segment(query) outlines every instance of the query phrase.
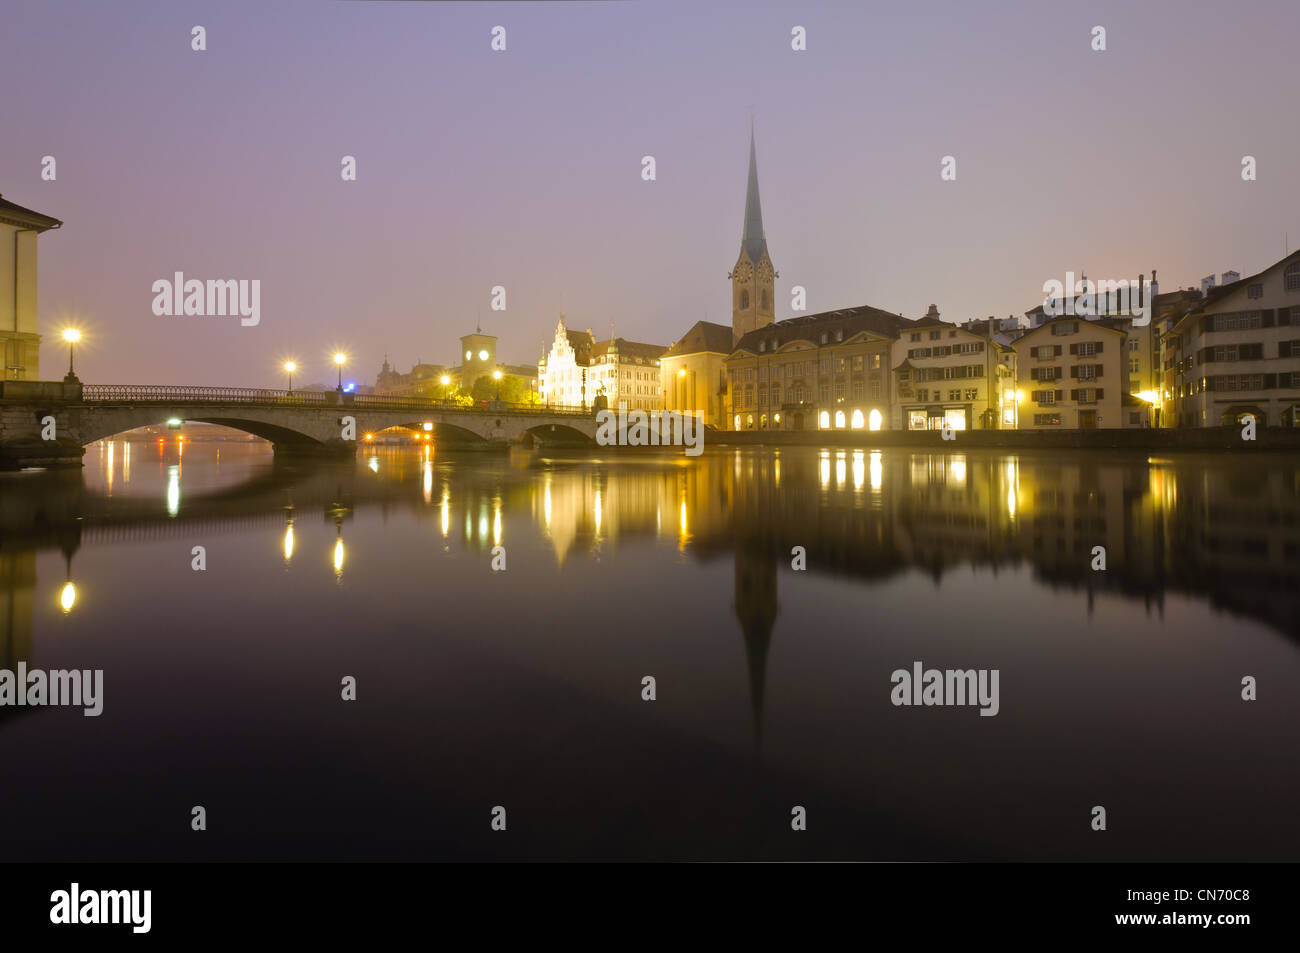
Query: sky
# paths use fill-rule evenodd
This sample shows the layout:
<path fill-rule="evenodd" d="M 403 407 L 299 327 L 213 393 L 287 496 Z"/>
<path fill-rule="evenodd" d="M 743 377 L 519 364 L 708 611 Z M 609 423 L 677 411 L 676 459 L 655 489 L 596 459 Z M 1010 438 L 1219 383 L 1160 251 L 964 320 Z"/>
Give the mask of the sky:
<path fill-rule="evenodd" d="M 1128 278 L 1157 269 L 1163 292 L 1233 269 L 1251 275 L 1300 245 L 1300 131 L 1296 101 L 1300 4 L 1290 0 L 1066 2 L 659 2 L 456 3 L 339 1 L 6 0 L 0 40 L 0 194 L 65 222 L 39 239 L 43 378 L 61 376 L 61 327 L 81 327 L 77 372 L 84 382 L 279 386 L 286 358 L 299 363 L 298 383 L 334 381 L 333 351 L 349 354 L 348 378 L 371 383 L 385 355 L 402 372 L 416 361 L 455 364 L 459 339 L 480 321 L 506 363 L 536 362 L 563 310 L 571 327 L 669 346 L 699 319 L 730 323 L 729 271 L 739 252 L 752 110 L 767 241 L 776 269 L 777 320 L 791 316 L 791 287 L 805 287 L 809 312 L 866 304 L 918 318 L 932 302 L 947 321 L 1024 312 L 1043 300 L 1043 282 L 1083 270 L 1092 278 Z M 262 319 L 154 315 L 152 283 L 179 270 L 188 278 L 260 280 Z M 356 156 L 357 181 L 342 181 L 343 156 Z M 1255 156 L 1257 180 L 1242 181 L 1242 156 Z M 207 50 L 191 50 L 193 26 L 205 27 Z M 506 51 L 490 49 L 496 25 L 506 27 Z M 807 50 L 791 49 L 793 27 L 805 27 Z M 941 160 L 956 158 L 956 180 L 941 180 Z M 506 287 L 506 311 L 491 310 L 496 285 Z M 56 180 L 41 179 L 45 155 L 56 157 Z M 642 180 L 645 155 L 655 156 L 656 180 Z M 1106 51 L 1092 50 L 1097 25 L 1106 27 Z"/>

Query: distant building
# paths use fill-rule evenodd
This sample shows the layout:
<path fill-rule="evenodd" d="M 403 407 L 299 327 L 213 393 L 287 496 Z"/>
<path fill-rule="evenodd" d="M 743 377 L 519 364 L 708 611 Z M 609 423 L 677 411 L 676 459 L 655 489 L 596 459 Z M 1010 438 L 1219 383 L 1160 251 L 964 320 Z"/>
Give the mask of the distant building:
<path fill-rule="evenodd" d="M 1225 272 L 1223 285 L 1207 287 L 1203 298 L 1164 332 L 1165 365 L 1172 371 L 1166 376 L 1166 415 L 1168 424 L 1181 427 L 1214 427 L 1238 422 L 1245 414 L 1253 415 L 1260 426 L 1297 426 L 1300 403 L 1300 250 L 1247 278 L 1228 281 L 1235 273 Z"/>
<path fill-rule="evenodd" d="M 732 353 L 734 341 L 732 327 L 706 321 L 698 321 L 664 353 L 660 360 L 661 384 L 664 410 L 680 412 L 701 418 L 706 426 L 725 428 L 727 384 L 725 360 Z"/>
<path fill-rule="evenodd" d="M 660 359 L 666 350 L 664 346 L 631 341 L 615 337 L 597 343 L 590 328 L 583 332 L 568 329 L 561 314 L 550 350 L 543 355 L 536 369 L 540 402 L 555 407 L 596 407 L 598 397 L 608 409 L 655 410 L 662 408 L 662 393 Z"/>
<path fill-rule="evenodd" d="M 0 355 L 3 359 L 3 380 L 40 380 L 39 352 L 41 341 L 38 325 L 37 266 L 37 237 L 41 232 L 62 227 L 61 221 L 10 202 L 0 197 Z"/>

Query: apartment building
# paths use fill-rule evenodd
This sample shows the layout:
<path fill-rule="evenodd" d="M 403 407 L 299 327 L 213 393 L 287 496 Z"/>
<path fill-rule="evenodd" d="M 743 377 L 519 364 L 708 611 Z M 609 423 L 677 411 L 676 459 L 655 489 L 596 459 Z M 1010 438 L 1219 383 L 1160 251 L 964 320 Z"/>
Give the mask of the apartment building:
<path fill-rule="evenodd" d="M 1084 429 L 1149 426 L 1149 418 L 1143 402 L 1128 392 L 1128 322 L 1113 319 L 1087 320 L 1075 317 L 1063 317 L 1041 323 L 1011 344 L 1016 356 L 1018 416 L 1018 429 Z"/>
<path fill-rule="evenodd" d="M 895 398 L 891 407 L 893 429 L 923 430 L 948 428 L 954 430 L 1016 428 L 1015 390 L 1016 386 L 1015 355 L 1008 335 L 995 332 L 999 324 L 992 319 L 958 325 L 940 321 L 934 308 L 913 327 L 901 330 L 894 344 L 892 365 Z"/>

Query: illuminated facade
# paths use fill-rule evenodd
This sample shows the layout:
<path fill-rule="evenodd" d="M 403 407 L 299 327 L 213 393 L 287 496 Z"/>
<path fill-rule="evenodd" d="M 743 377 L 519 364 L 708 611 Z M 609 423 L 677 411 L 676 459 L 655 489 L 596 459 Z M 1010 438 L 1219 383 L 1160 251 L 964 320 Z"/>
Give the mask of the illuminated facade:
<path fill-rule="evenodd" d="M 38 327 L 37 280 L 37 239 L 40 232 L 61 227 L 62 223 L 58 220 L 7 201 L 0 197 L 0 356 L 3 360 L 3 380 L 40 380 L 39 352 L 41 339 Z"/>
<path fill-rule="evenodd" d="M 1018 387 L 1018 429 L 1028 430 L 1121 428 L 1147 426 L 1145 407 L 1128 391 L 1127 322 L 1108 319 L 1092 321 L 1076 317 L 1062 317 L 1045 322 L 1017 339 L 1013 345 L 1017 359 Z"/>
<path fill-rule="evenodd" d="M 902 331 L 894 344 L 892 363 L 895 386 L 892 426 L 896 429 L 921 430 L 948 428 L 952 430 L 1017 428 L 1015 395 L 1016 383 L 1016 355 L 1005 335 L 994 335 L 993 321 L 973 322 L 960 326 L 941 321 L 934 305 L 915 326 Z"/>

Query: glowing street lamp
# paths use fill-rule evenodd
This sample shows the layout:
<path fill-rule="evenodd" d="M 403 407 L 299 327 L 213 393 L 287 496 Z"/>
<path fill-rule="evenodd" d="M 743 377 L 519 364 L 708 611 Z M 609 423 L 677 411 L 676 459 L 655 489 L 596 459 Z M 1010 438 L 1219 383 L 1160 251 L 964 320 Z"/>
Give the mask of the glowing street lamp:
<path fill-rule="evenodd" d="M 67 328 L 62 333 L 63 339 L 68 342 L 69 348 L 69 370 L 67 375 L 64 380 L 69 383 L 75 383 L 77 380 L 74 370 L 73 364 L 75 343 L 80 340 L 81 336 L 80 331 L 74 328 Z"/>
<path fill-rule="evenodd" d="M 296 362 L 291 360 L 284 363 L 283 368 L 288 375 L 288 392 L 292 394 L 292 377 L 297 368 Z"/>
<path fill-rule="evenodd" d="M 496 382 L 496 400 L 500 402 L 500 382 L 502 378 L 502 372 L 498 369 L 493 372 L 493 377 Z"/>
<path fill-rule="evenodd" d="M 334 354 L 334 361 L 338 367 L 338 391 L 342 394 L 342 369 L 348 357 L 342 352 L 338 352 Z"/>
<path fill-rule="evenodd" d="M 447 391 L 450 381 L 450 377 L 447 375 L 441 375 L 440 382 L 443 388 L 443 400 L 445 404 L 447 397 Z"/>

